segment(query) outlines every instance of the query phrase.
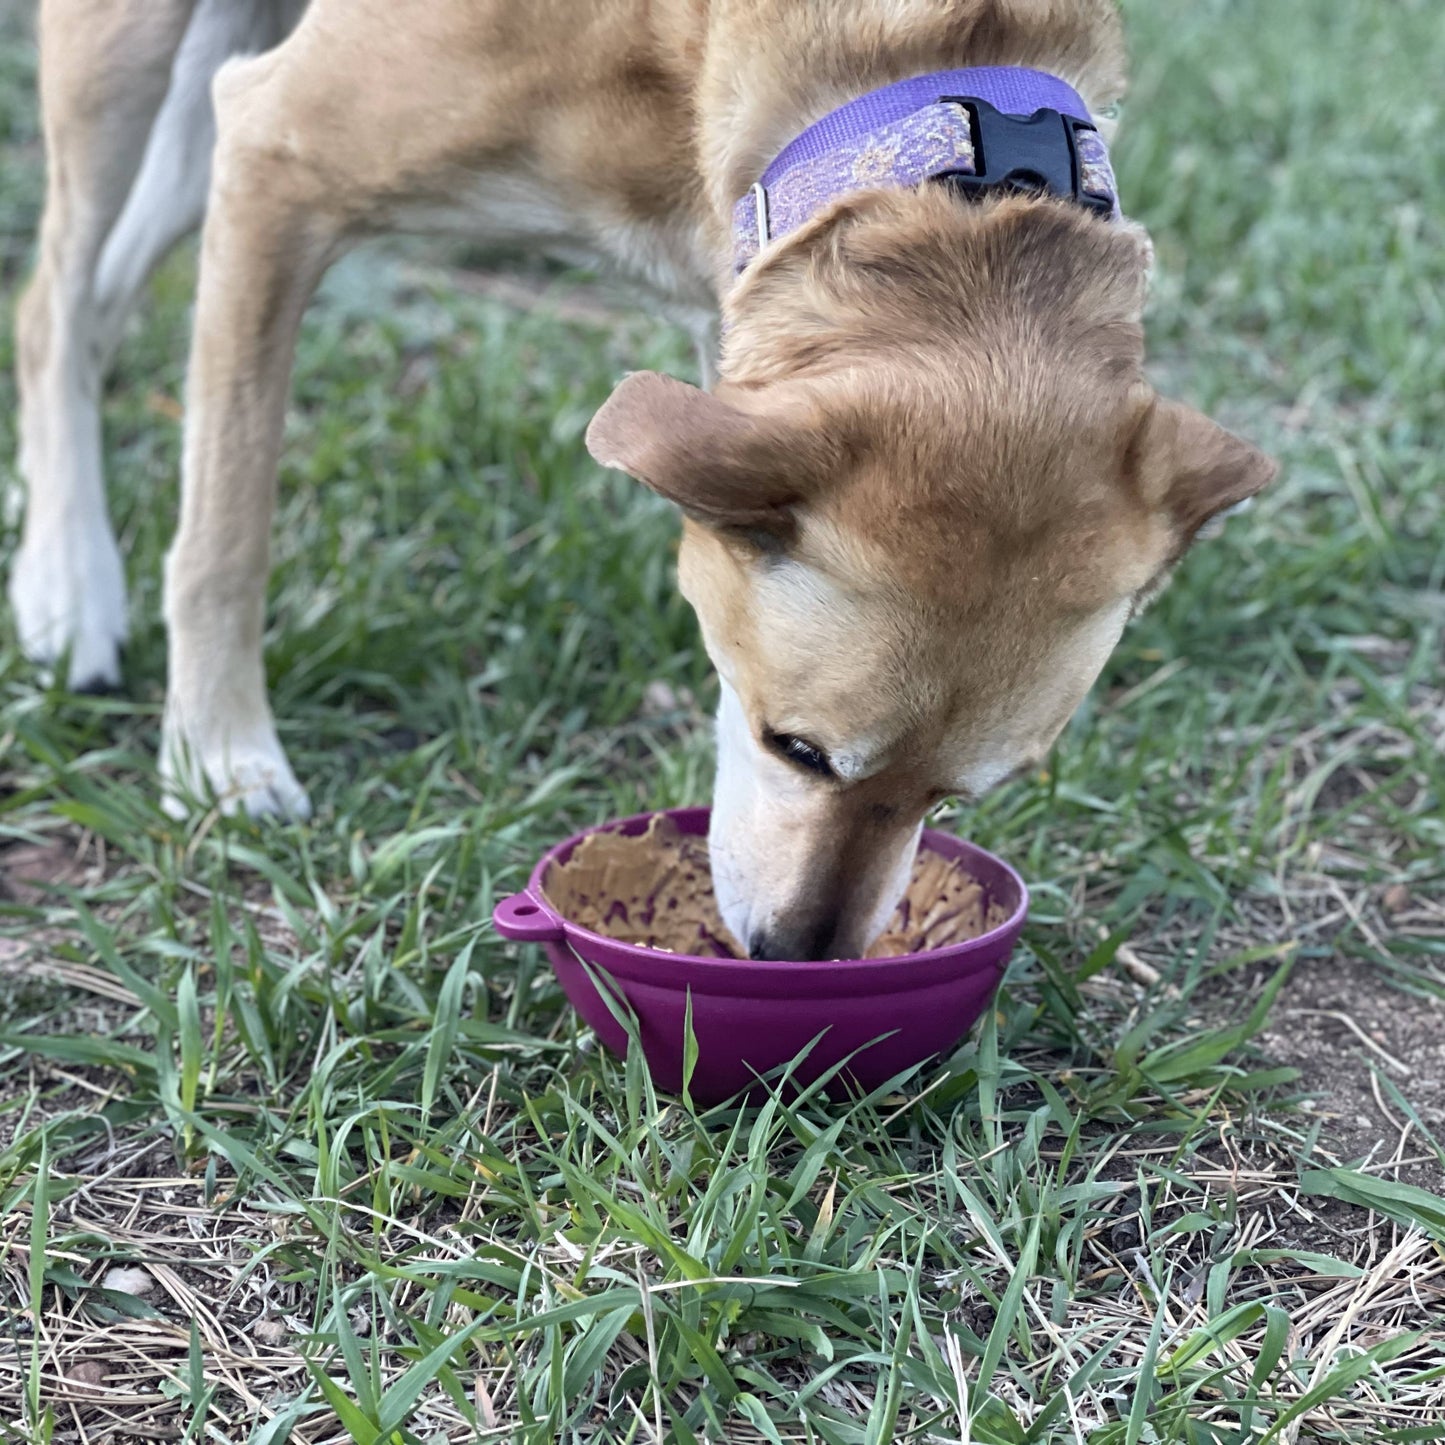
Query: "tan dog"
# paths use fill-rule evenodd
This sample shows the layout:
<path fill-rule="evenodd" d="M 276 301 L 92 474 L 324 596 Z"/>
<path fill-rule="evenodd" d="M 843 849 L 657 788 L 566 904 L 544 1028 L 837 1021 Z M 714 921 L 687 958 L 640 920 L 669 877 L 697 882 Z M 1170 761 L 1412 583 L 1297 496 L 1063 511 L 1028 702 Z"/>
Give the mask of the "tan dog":
<path fill-rule="evenodd" d="M 1156 398 L 1140 372 L 1149 247 L 1141 232 L 1052 199 L 963 200 L 937 185 L 843 197 L 733 277 L 730 211 L 783 145 L 826 112 L 871 89 L 926 71 L 975 64 L 1030 64 L 1068 80 L 1098 115 L 1123 91 L 1123 44 L 1113 0 L 316 0 L 298 21 L 285 0 L 44 0 L 40 35 L 49 184 L 38 270 L 19 312 L 23 458 L 30 507 L 10 589 L 25 646 L 40 660 L 68 654 L 73 684 L 115 683 L 125 600 L 100 482 L 97 386 L 121 321 L 150 267 L 206 212 L 187 406 L 181 523 L 166 575 L 171 660 L 162 767 L 178 796 L 214 789 L 226 805 L 303 817 L 308 804 L 280 749 L 265 695 L 261 651 L 270 519 L 294 335 L 317 280 L 353 240 L 386 230 L 444 231 L 534 244 L 597 260 L 657 290 L 697 337 L 711 393 L 648 373 L 626 379 L 591 425 L 591 451 L 677 502 L 687 515 L 680 575 L 722 679 L 714 852 L 723 916 L 758 956 L 839 956 L 861 952 L 900 892 L 924 812 L 948 794 L 971 798 L 1043 755 L 1098 674 L 1128 618 L 1210 517 L 1261 489 L 1273 472 L 1264 456 L 1195 413 Z"/>

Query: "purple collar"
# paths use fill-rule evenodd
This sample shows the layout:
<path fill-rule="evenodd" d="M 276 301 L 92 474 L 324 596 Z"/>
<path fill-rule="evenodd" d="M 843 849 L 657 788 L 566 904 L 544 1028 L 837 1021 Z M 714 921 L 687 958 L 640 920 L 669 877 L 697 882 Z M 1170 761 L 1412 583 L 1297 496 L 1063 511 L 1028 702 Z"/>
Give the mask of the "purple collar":
<path fill-rule="evenodd" d="M 879 187 L 912 187 L 932 179 L 945 180 L 969 196 L 1004 187 L 1061 194 L 1103 215 L 1119 217 L 1117 189 L 1106 146 L 1078 93 L 1059 77 L 1021 67 L 982 67 L 937 72 L 885 86 L 836 109 L 797 136 L 770 164 L 759 182 L 735 205 L 733 218 L 735 270 L 740 273 L 770 241 L 788 234 L 844 194 Z"/>

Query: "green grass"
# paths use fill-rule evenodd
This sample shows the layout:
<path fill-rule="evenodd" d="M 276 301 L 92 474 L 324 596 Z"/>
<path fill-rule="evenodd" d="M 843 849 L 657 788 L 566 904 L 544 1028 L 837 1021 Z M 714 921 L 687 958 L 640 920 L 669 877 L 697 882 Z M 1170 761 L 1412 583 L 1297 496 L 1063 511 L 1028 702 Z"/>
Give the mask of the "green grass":
<path fill-rule="evenodd" d="M 1445 1407 L 1445 1205 L 1357 1149 L 1252 1041 L 1318 965 L 1347 959 L 1405 1015 L 1445 996 L 1445 748 L 1444 159 L 1438 77 L 1445 16 L 1430 0 L 1363 6 L 1284 0 L 1132 0 L 1137 82 L 1116 156 L 1130 210 L 1154 230 L 1161 265 L 1150 325 L 1160 383 L 1245 430 L 1284 459 L 1283 481 L 1189 560 L 1170 591 L 1131 631 L 1047 770 L 946 823 L 1017 860 L 1037 900 L 1026 942 L 977 1038 L 883 1097 L 692 1111 L 592 1045 L 537 954 L 496 939 L 489 910 L 556 837 L 605 816 L 707 796 L 711 686 L 691 617 L 673 589 L 669 509 L 586 459 L 580 435 L 620 370 L 691 371 L 681 338 L 642 318 L 607 325 L 497 305 L 429 253 L 393 245 L 345 264 L 304 330 L 283 478 L 267 659 L 285 743 L 318 808 L 307 828 L 163 818 L 152 765 L 165 670 L 158 581 L 175 511 L 179 392 L 193 274 L 187 255 L 168 265 L 125 349 L 107 406 L 109 464 L 135 613 L 125 698 L 95 701 L 44 688 L 0 625 L 0 868 L 12 879 L 0 929 L 0 1439 L 85 1440 L 118 1418 L 130 1434 L 193 1440 L 821 1441 L 1087 1442 L 1102 1445 L 1437 1439 Z M 30 50 L 17 21 L 0 19 L 0 268 L 8 293 L 24 267 L 41 192 Z M 1416 1077 L 1379 1072 L 1377 1087 L 1437 1179 L 1445 1156 Z M 8 313 L 0 348 L 0 471 L 15 453 Z M 1388 928 L 1373 900 L 1403 883 L 1425 921 Z"/>

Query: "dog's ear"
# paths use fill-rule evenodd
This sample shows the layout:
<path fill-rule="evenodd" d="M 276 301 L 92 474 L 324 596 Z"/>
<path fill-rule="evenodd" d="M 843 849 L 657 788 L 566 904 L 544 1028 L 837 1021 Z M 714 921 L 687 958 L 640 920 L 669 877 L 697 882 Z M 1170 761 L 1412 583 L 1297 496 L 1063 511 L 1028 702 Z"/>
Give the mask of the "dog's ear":
<path fill-rule="evenodd" d="M 785 543 L 793 528 L 792 508 L 805 497 L 811 457 L 809 443 L 817 437 L 802 421 L 750 413 L 687 383 L 652 372 L 637 372 L 624 379 L 594 417 L 586 434 L 587 449 L 601 465 L 624 471 L 674 503 L 695 520 L 716 529 L 757 537 L 762 543 Z"/>
<path fill-rule="evenodd" d="M 1277 464 L 1255 446 L 1185 405 L 1156 398 L 1150 403 L 1134 440 L 1131 462 L 1146 503 L 1164 514 L 1183 550 L 1204 525 L 1219 514 L 1253 497 L 1275 477 Z"/>

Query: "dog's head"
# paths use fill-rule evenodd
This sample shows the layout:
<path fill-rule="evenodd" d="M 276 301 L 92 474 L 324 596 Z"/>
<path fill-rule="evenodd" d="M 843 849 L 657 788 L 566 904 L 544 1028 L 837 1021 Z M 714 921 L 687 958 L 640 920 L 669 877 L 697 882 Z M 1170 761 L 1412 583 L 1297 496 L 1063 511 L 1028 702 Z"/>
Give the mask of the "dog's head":
<path fill-rule="evenodd" d="M 712 394 L 648 372 L 627 377 L 592 423 L 588 443 L 598 460 L 626 471 L 678 504 L 686 515 L 679 574 L 722 682 L 712 853 L 722 916 L 755 957 L 856 957 L 879 932 L 903 890 L 924 814 L 948 795 L 970 799 L 1043 757 L 1103 667 L 1126 622 L 1210 517 L 1259 491 L 1274 472 L 1264 455 L 1199 414 L 1157 397 L 1142 377 L 1141 313 L 1150 255 L 1141 232 L 1091 219 L 1059 203 L 1015 200 L 977 209 L 929 189 L 845 202 L 755 266 L 732 299 L 723 381 Z"/>

